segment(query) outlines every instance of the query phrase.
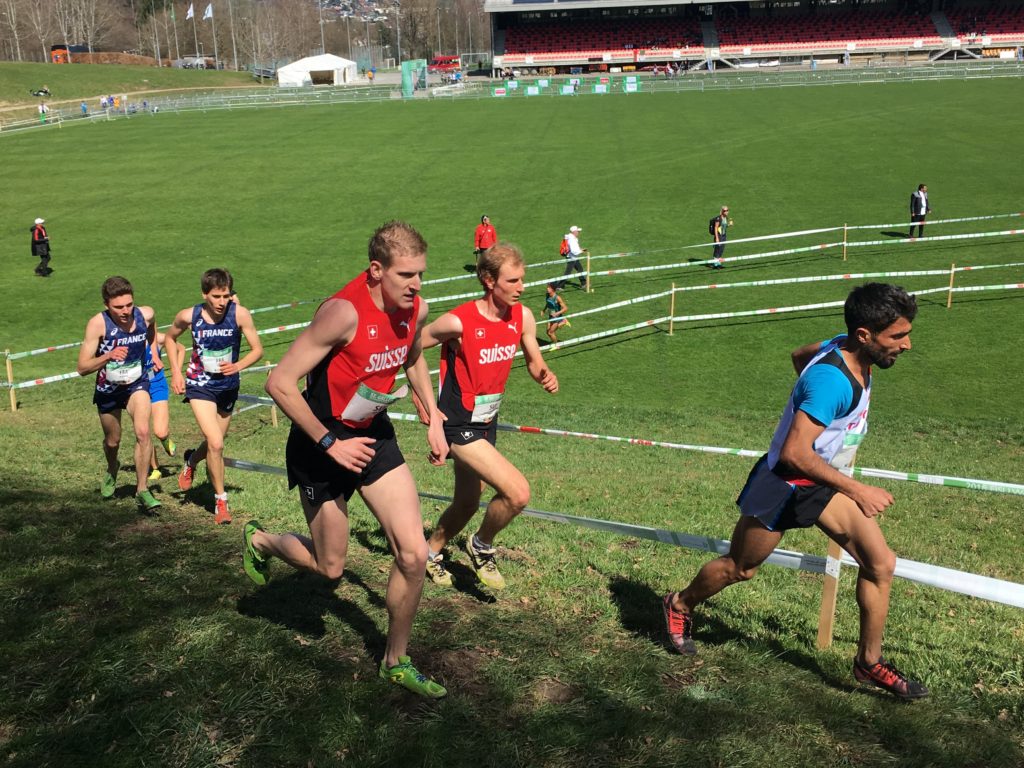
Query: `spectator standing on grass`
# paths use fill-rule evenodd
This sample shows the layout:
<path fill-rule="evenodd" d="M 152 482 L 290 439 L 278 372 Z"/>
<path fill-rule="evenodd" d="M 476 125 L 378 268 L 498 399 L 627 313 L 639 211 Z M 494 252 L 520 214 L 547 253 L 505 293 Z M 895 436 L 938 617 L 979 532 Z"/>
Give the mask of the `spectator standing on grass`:
<path fill-rule="evenodd" d="M 228 270 L 217 268 L 205 271 L 201 278 L 202 303 L 180 310 L 165 335 L 166 349 L 171 368 L 171 388 L 189 404 L 204 438 L 196 449 L 183 452 L 184 465 L 177 481 L 181 491 L 189 491 L 193 486 L 196 466 L 205 459 L 209 478 L 214 490 L 214 522 L 219 525 L 232 522 L 225 485 L 224 444 L 238 395 L 241 371 L 258 361 L 262 356 L 263 347 L 249 311 L 233 300 L 233 278 Z M 184 350 L 176 341 L 187 328 L 192 332 L 192 353 L 184 377 L 181 372 Z M 243 336 L 251 348 L 244 357 L 239 356 Z"/>
<path fill-rule="evenodd" d="M 40 102 L 38 109 L 40 122 L 41 123 L 45 124 L 47 120 L 47 116 L 49 109 L 45 102 Z"/>
<path fill-rule="evenodd" d="M 580 289 L 587 289 L 588 278 L 579 258 L 585 254 L 589 254 L 589 250 L 580 246 L 579 235 L 582 229 L 574 224 L 564 236 L 561 254 L 567 261 L 562 280 L 557 285 L 558 290 L 564 287 L 568 281 L 564 278 L 569 276 L 576 272 L 580 272 Z"/>
<path fill-rule="evenodd" d="M 711 220 L 711 233 L 714 238 L 713 258 L 717 260 L 711 267 L 717 269 L 723 268 L 721 261 L 724 254 L 727 238 L 728 229 L 733 222 L 729 219 L 729 210 L 728 206 L 722 206 L 719 215 Z"/>
<path fill-rule="evenodd" d="M 399 447 L 386 407 L 408 394 L 407 385 L 392 393 L 398 371 L 404 367 L 413 390 L 429 410 L 428 440 L 432 463 L 442 465 L 448 453 L 425 359 L 421 355 L 420 334 L 429 310 L 419 295 L 427 262 L 427 244 L 413 226 L 395 220 L 380 227 L 369 240 L 369 267 L 319 307 L 310 325 L 297 337 L 270 376 L 265 388 L 292 422 L 286 449 L 286 463 L 290 488 L 297 485 L 310 536 L 294 533 L 270 534 L 253 520 L 244 527 L 243 568 L 258 586 L 268 582 L 270 556 L 279 557 L 294 568 L 339 580 L 346 562 L 349 533 L 348 502 L 356 490 L 381 526 L 394 558 L 385 596 L 389 626 L 379 677 L 423 696 L 437 699 L 447 694 L 444 688 L 418 671 L 406 653 L 423 586 L 427 552 L 415 483 Z M 305 376 L 305 392 L 300 392 L 296 382 Z"/>
<path fill-rule="evenodd" d="M 108 468 L 99 488 L 103 499 L 110 499 L 116 491 L 116 479 L 119 468 L 118 453 L 121 440 L 121 412 L 127 410 L 132 420 L 136 439 L 134 454 L 136 478 L 136 496 L 141 512 L 152 515 L 161 505 L 148 489 L 147 480 L 151 457 L 149 380 L 146 374 L 150 362 L 155 335 L 154 310 L 149 306 L 135 307 L 132 284 L 124 277 L 114 276 L 104 282 L 100 291 L 106 310 L 93 316 L 87 323 L 77 365 L 79 376 L 97 373 L 93 401 L 97 408 L 104 437 L 102 445 Z"/>
<path fill-rule="evenodd" d="M 48 267 L 51 258 L 50 253 L 50 244 L 47 231 L 44 226 L 45 220 L 42 218 L 36 218 L 31 229 L 31 252 L 33 256 L 39 257 L 40 261 L 34 270 L 36 275 L 44 277 L 49 277 L 53 270 Z"/>
<path fill-rule="evenodd" d="M 911 679 L 882 657 L 882 641 L 896 559 L 875 519 L 894 502 L 887 490 L 859 482 L 840 471 L 852 467 L 858 446 L 866 434 L 873 368 L 891 368 L 899 355 L 911 349 L 910 332 L 917 310 L 916 299 L 897 286 L 871 282 L 852 290 L 843 308 L 847 333 L 798 348 L 791 355 L 798 377 L 766 455 L 755 464 L 737 500 L 740 512 L 727 554 L 707 563 L 684 590 L 663 596 L 663 610 L 671 646 L 681 654 L 692 655 L 698 652 L 692 637 L 694 608 L 730 585 L 753 578 L 761 564 L 779 544 L 786 530 L 816 526 L 851 555 L 858 565 L 856 597 L 860 612 L 860 636 L 853 664 L 853 676 L 907 700 L 929 695 L 923 684 Z"/>
<path fill-rule="evenodd" d="M 86 102 L 82 101 L 80 105 L 81 112 L 83 117 L 86 117 L 88 114 L 88 106 Z"/>
<path fill-rule="evenodd" d="M 480 224 L 476 227 L 474 237 L 474 254 L 477 258 L 485 251 L 494 245 L 498 239 L 496 231 L 487 215 L 482 215 Z"/>
<path fill-rule="evenodd" d="M 910 198 L 910 204 L 911 224 L 908 236 L 914 238 L 914 229 L 916 224 L 918 231 L 918 237 L 923 237 L 926 217 L 931 210 L 928 197 L 926 184 L 920 184 L 915 192 L 913 192 Z"/>
<path fill-rule="evenodd" d="M 535 320 L 531 311 L 519 302 L 524 289 L 525 263 L 518 247 L 500 242 L 480 256 L 476 272 L 485 294 L 449 311 L 424 328 L 420 342 L 425 349 L 442 343 L 438 408 L 444 416 L 443 430 L 454 465 L 455 484 L 452 503 L 445 509 L 428 541 L 427 574 L 436 585 L 451 586 L 453 580 L 444 565 L 443 550 L 477 513 L 484 483 L 496 490 L 488 505 L 477 533 L 466 536 L 464 547 L 480 582 L 493 589 L 505 588 L 505 580 L 496 565 L 494 539 L 527 506 L 531 487 L 522 473 L 496 449 L 497 417 L 516 352 L 521 346 L 529 375 L 550 394 L 558 393 L 558 378 L 546 367 L 537 342 Z M 425 420 L 433 427 L 436 413 Z M 418 407 L 421 418 L 428 415 Z"/>

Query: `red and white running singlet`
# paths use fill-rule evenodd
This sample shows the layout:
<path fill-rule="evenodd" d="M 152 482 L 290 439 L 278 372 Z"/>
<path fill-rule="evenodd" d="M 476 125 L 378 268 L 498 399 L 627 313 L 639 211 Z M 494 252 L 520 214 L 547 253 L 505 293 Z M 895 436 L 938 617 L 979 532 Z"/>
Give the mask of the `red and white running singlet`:
<path fill-rule="evenodd" d="M 306 398 L 314 414 L 322 420 L 335 419 L 352 428 L 361 429 L 368 427 L 376 416 L 407 392 L 407 388 L 395 395 L 390 394 L 398 371 L 406 362 L 414 337 L 421 299 L 417 296 L 411 309 L 387 313 L 377 307 L 372 298 L 367 283 L 368 273 L 364 272 L 329 299 L 344 299 L 352 303 L 358 315 L 358 324 L 354 337 L 347 345 L 333 349 L 307 376 Z"/>
<path fill-rule="evenodd" d="M 519 347 L 523 331 L 523 308 L 521 304 L 513 304 L 502 319 L 495 321 L 484 318 L 473 300 L 450 311 L 461 320 L 463 331 L 460 340 L 447 341 L 442 348 L 438 406 L 447 418 L 446 426 L 487 425 L 496 418 L 515 355 Z"/>

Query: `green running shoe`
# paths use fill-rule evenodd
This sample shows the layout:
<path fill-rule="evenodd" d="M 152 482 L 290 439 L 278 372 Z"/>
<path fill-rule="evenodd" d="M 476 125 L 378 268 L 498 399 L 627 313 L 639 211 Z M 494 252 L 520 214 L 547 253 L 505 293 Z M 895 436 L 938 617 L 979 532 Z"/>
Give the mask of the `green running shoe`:
<path fill-rule="evenodd" d="M 476 547 L 473 541 L 474 537 L 471 535 L 466 538 L 464 549 L 470 558 L 471 564 L 480 582 L 486 586 L 498 590 L 506 588 L 506 583 L 495 562 L 496 550 L 493 546 L 482 548 Z"/>
<path fill-rule="evenodd" d="M 147 513 L 153 513 L 162 506 L 161 504 L 147 488 L 135 494 L 140 507 L 140 512 Z"/>
<path fill-rule="evenodd" d="M 244 545 L 243 550 L 243 568 L 245 572 L 254 583 L 260 586 L 264 585 L 270 580 L 269 567 L 269 560 L 267 556 L 255 549 L 252 543 L 252 537 L 255 531 L 264 531 L 262 527 L 256 520 L 247 522 L 243 528 Z"/>
<path fill-rule="evenodd" d="M 439 553 L 431 558 L 429 555 L 426 563 L 426 574 L 434 584 L 447 587 L 453 586 L 453 580 L 443 561 L 443 554 Z"/>
<path fill-rule="evenodd" d="M 379 675 L 382 679 L 387 680 L 396 685 L 400 685 L 412 692 L 425 697 L 437 699 L 447 695 L 446 689 L 431 679 L 419 672 L 412 664 L 409 656 L 399 656 L 399 664 L 388 668 L 386 664 L 386 660 L 382 660 L 379 671 Z"/>
<path fill-rule="evenodd" d="M 160 441 L 166 453 L 170 457 L 174 457 L 176 453 L 176 445 L 174 441 L 169 437 Z"/>
<path fill-rule="evenodd" d="M 100 491 L 102 498 L 107 499 L 112 498 L 116 489 L 116 482 L 114 477 L 110 473 L 106 473 L 101 483 Z"/>

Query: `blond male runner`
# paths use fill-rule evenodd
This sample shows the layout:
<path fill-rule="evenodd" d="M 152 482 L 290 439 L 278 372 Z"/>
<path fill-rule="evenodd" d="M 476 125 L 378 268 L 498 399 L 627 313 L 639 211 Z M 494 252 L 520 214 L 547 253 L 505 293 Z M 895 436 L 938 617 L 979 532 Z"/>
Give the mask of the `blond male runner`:
<path fill-rule="evenodd" d="M 453 309 L 428 325 L 423 331 L 422 344 L 425 349 L 443 343 L 438 405 L 445 418 L 444 432 L 454 464 L 455 484 L 452 503 L 443 513 L 428 542 L 430 552 L 426 571 L 434 583 L 451 586 L 451 575 L 444 566 L 442 550 L 466 525 L 478 510 L 484 483 L 495 489 L 477 533 L 467 536 L 465 549 L 480 582 L 494 589 L 505 588 L 505 581 L 495 562 L 494 538 L 528 505 L 531 487 L 521 472 L 495 448 L 497 415 L 516 352 L 521 346 L 530 376 L 550 394 L 558 393 L 558 379 L 545 365 L 537 340 L 533 313 L 519 302 L 524 289 L 525 263 L 518 247 L 501 242 L 480 255 L 476 271 L 485 295 Z"/>
<path fill-rule="evenodd" d="M 441 698 L 447 690 L 415 669 L 406 650 L 423 587 L 427 551 L 415 482 L 398 445 L 386 407 L 408 393 L 407 385 L 392 392 L 398 370 L 404 368 L 413 389 L 433 416 L 428 434 L 432 463 L 443 465 L 447 450 L 432 392 L 428 368 L 421 355 L 419 336 L 429 309 L 419 295 L 427 260 L 427 244 L 413 226 L 394 220 L 378 228 L 369 242 L 369 267 L 319 307 L 311 324 L 297 337 L 269 378 L 265 389 L 293 422 L 285 452 L 290 487 L 300 486 L 300 498 L 311 536 L 294 533 L 270 534 L 254 520 L 245 525 L 243 563 L 247 575 L 259 586 L 269 579 L 269 557 L 278 557 L 293 567 L 338 580 L 344 571 L 349 537 L 348 501 L 356 490 L 380 523 L 395 559 L 385 594 L 390 626 L 379 676 L 424 697 Z M 306 377 L 306 392 L 299 391 L 296 380 Z"/>

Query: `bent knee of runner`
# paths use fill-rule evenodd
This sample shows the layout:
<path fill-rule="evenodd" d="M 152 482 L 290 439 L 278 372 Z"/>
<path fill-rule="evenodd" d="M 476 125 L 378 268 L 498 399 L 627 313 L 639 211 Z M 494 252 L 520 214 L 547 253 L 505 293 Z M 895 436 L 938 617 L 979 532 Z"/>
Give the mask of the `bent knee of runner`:
<path fill-rule="evenodd" d="M 316 571 L 327 579 L 334 580 L 340 579 L 344 572 L 345 558 L 332 558 L 323 562 L 318 561 L 316 567 Z"/>
<path fill-rule="evenodd" d="M 759 565 L 745 566 L 727 557 L 730 564 L 730 578 L 733 583 L 748 581 L 755 577 L 759 569 Z"/>
<path fill-rule="evenodd" d="M 426 541 L 422 540 L 422 546 L 417 545 L 412 547 L 398 547 L 395 553 L 395 565 L 403 574 L 410 575 L 422 575 L 425 569 L 427 560 L 427 548 Z"/>
<path fill-rule="evenodd" d="M 502 494 L 507 504 L 514 510 L 515 514 L 519 514 L 529 503 L 531 496 L 531 490 L 528 482 L 525 478 L 505 490 Z"/>
<path fill-rule="evenodd" d="M 223 453 L 225 444 L 223 436 L 219 435 L 206 437 L 207 455 L 212 454 L 217 455 Z"/>
<path fill-rule="evenodd" d="M 877 583 L 893 581 L 896 565 L 896 554 L 886 545 L 878 555 L 872 554 L 871 558 L 863 558 L 863 562 L 859 563 L 860 575 L 864 578 Z"/>

